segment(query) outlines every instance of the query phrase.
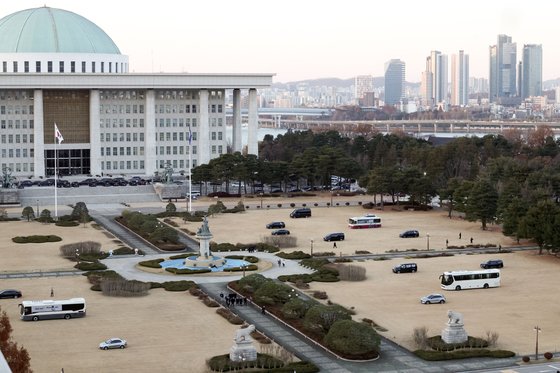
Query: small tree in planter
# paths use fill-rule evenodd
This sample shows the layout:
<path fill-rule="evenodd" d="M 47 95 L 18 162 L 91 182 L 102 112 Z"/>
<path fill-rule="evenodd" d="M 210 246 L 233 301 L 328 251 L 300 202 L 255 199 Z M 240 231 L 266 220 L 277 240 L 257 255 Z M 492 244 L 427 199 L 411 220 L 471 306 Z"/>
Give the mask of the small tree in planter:
<path fill-rule="evenodd" d="M 522 359 L 523 362 L 528 363 L 530 361 L 530 357 L 528 356 L 523 356 Z"/>
<path fill-rule="evenodd" d="M 290 207 L 294 208 L 295 207 L 295 203 L 290 203 Z"/>
<path fill-rule="evenodd" d="M 545 352 L 544 355 L 545 359 L 549 360 L 553 358 L 553 354 L 550 352 Z"/>
<path fill-rule="evenodd" d="M 282 207 L 282 204 L 279 203 L 278 205 L 277 203 L 277 207 L 280 208 Z"/>
<path fill-rule="evenodd" d="M 318 203 L 314 203 L 314 206 L 317 207 L 318 205 Z"/>
<path fill-rule="evenodd" d="M 351 204 L 348 202 L 346 202 L 345 205 L 348 206 Z"/>
<path fill-rule="evenodd" d="M 306 203 L 304 203 L 303 202 L 302 207 L 306 207 Z"/>

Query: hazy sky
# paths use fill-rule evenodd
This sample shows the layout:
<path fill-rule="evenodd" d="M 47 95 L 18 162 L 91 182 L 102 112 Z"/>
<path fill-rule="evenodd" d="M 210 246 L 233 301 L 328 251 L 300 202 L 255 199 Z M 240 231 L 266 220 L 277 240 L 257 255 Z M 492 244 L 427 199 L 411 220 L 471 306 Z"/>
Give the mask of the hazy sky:
<path fill-rule="evenodd" d="M 406 63 L 406 80 L 413 82 L 420 81 L 426 58 L 432 49 L 450 55 L 462 49 L 470 56 L 470 76 L 488 78 L 488 46 L 495 43 L 499 33 L 510 35 L 517 44 L 519 61 L 523 44 L 543 44 L 543 76 L 544 80 L 560 77 L 560 2 L 545 0 L 518 1 L 472 0 L 379 1 L 375 0 L 281 0 L 277 1 L 257 0 L 150 0 L 52 0 L 47 2 L 32 0 L 0 0 L 0 17 L 21 10 L 45 5 L 74 12 L 94 22 L 111 37 L 123 53 L 129 56 L 131 72 L 237 73 L 242 72 L 276 73 L 275 82 L 327 77 L 349 78 L 360 74 L 383 75 L 385 61 L 398 57 Z"/>

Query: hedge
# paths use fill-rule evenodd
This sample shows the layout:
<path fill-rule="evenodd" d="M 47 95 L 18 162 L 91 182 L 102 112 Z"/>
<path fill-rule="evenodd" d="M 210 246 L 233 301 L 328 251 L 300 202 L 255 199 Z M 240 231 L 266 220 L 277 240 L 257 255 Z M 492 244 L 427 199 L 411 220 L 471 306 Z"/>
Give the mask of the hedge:
<path fill-rule="evenodd" d="M 168 281 L 163 283 L 162 286 L 166 291 L 186 291 L 197 287 L 196 283 L 192 281 L 188 281 L 182 280 L 184 281 Z"/>
<path fill-rule="evenodd" d="M 505 350 L 472 349 L 458 349 L 460 350 L 450 351 L 451 352 L 440 351 L 418 350 L 414 351 L 415 355 L 425 360 L 432 361 L 439 361 L 459 359 L 478 357 L 507 358 L 514 357 L 515 353 L 511 351 Z"/>
<path fill-rule="evenodd" d="M 289 253 L 283 252 L 278 253 L 275 255 L 283 259 L 299 260 L 303 259 L 307 259 L 311 258 L 311 255 L 302 251 L 294 251 Z"/>
<path fill-rule="evenodd" d="M 178 275 L 185 275 L 196 274 L 207 273 L 211 272 L 211 269 L 206 268 L 196 269 L 182 268 L 184 269 L 170 268 L 169 268 L 164 269 L 168 272 Z"/>
<path fill-rule="evenodd" d="M 80 225 L 80 223 L 75 221 L 71 221 L 59 220 L 60 221 L 56 221 L 55 224 L 56 226 L 65 227 L 75 227 Z"/>
<path fill-rule="evenodd" d="M 380 337 L 369 325 L 351 320 L 340 320 L 333 323 L 324 340 L 325 344 L 332 350 L 347 358 L 373 359 L 379 355 Z"/>
<path fill-rule="evenodd" d="M 259 261 L 258 257 L 252 256 L 234 255 L 225 256 L 226 260 L 227 259 L 244 260 L 250 263 L 258 263 Z"/>
<path fill-rule="evenodd" d="M 139 262 L 138 264 L 141 266 L 147 267 L 150 268 L 161 268 L 161 266 L 159 263 L 163 262 L 165 260 L 160 258 L 159 259 L 155 259 L 144 261 Z"/>
<path fill-rule="evenodd" d="M 254 264 L 250 264 L 250 265 L 243 267 L 235 267 L 225 268 L 224 267 L 223 272 L 234 272 L 249 271 L 253 271 L 258 270 L 258 266 Z"/>
<path fill-rule="evenodd" d="M 107 266 L 99 262 L 91 262 L 81 261 L 73 267 L 83 271 L 85 271 L 106 270 Z"/>
<path fill-rule="evenodd" d="M 62 241 L 62 238 L 58 236 L 54 235 L 34 235 L 30 236 L 17 236 L 12 238 L 12 241 L 16 243 L 38 243 L 53 242 L 57 242 Z"/>

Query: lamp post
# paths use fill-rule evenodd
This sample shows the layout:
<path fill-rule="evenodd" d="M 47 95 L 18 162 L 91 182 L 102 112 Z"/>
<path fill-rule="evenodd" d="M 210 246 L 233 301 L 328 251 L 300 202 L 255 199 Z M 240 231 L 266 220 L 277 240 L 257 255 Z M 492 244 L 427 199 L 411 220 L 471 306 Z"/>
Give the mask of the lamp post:
<path fill-rule="evenodd" d="M 538 360 L 538 336 L 541 331 L 541 328 L 537 326 L 535 326 L 534 329 L 536 333 L 536 339 L 535 356 L 535 360 Z"/>
<path fill-rule="evenodd" d="M 242 266 L 243 272 L 243 277 L 245 277 L 246 265 L 247 264 L 243 264 Z"/>
<path fill-rule="evenodd" d="M 330 206 L 333 206 L 333 193 L 331 190 L 330 195 Z"/>
<path fill-rule="evenodd" d="M 314 242 L 312 238 L 310 241 L 310 254 L 312 258 L 313 256 L 313 242 Z"/>
<path fill-rule="evenodd" d="M 260 197 L 260 207 L 262 210 L 263 204 L 263 193 L 259 193 Z"/>
<path fill-rule="evenodd" d="M 37 206 L 37 210 L 36 214 L 38 218 L 40 214 L 39 207 L 39 201 L 38 199 L 36 200 Z"/>
<path fill-rule="evenodd" d="M 430 237 L 429 233 L 426 234 L 427 242 L 427 251 L 431 250 L 430 249 Z"/>

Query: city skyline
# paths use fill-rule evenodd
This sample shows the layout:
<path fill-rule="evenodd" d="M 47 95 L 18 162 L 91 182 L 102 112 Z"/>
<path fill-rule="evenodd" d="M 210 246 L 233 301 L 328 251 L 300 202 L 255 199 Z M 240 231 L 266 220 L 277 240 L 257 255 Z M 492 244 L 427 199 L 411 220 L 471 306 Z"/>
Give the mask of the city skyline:
<path fill-rule="evenodd" d="M 277 73 L 273 82 L 279 82 L 332 77 L 346 79 L 361 75 L 384 76 L 384 63 L 391 59 L 401 59 L 406 65 L 406 81 L 420 83 L 427 57 L 434 49 L 450 56 L 461 50 L 470 57 L 470 76 L 489 78 L 488 46 L 495 44 L 498 33 L 509 35 L 517 44 L 518 61 L 524 44 L 542 44 L 543 81 L 560 77 L 560 53 L 555 46 L 555 16 L 560 5 L 537 0 L 528 7 L 522 0 L 487 2 L 472 0 L 467 7 L 437 0 L 422 3 L 407 1 L 391 4 L 366 3 L 355 0 L 346 1 L 343 7 L 332 1 L 315 1 L 297 2 L 288 0 L 277 6 L 251 0 L 239 3 L 217 0 L 213 2 L 178 2 L 167 0 L 148 5 L 127 0 L 115 2 L 99 0 L 93 8 L 90 3 L 67 0 L 53 0 L 47 3 L 35 0 L 21 0 L 0 2 L 0 18 L 24 9 L 47 6 L 74 12 L 93 21 L 111 36 L 122 52 L 130 57 L 130 72 L 249 73 Z"/>

